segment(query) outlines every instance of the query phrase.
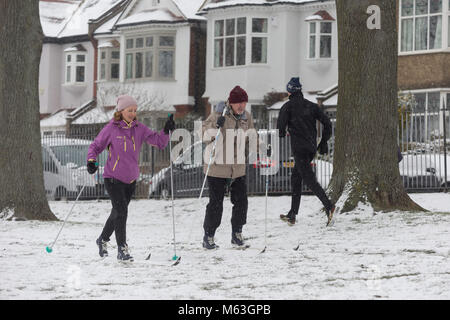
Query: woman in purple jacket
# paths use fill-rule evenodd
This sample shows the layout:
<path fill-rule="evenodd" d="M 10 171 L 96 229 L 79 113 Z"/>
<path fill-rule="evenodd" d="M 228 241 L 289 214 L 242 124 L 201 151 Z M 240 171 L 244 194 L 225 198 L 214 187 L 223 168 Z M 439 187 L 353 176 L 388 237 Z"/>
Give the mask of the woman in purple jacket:
<path fill-rule="evenodd" d="M 87 159 L 87 169 L 90 174 L 95 173 L 98 168 L 96 161 L 98 156 L 104 149 L 108 147 L 108 155 L 103 175 L 106 189 L 112 202 L 112 210 L 100 236 L 96 241 L 99 248 L 99 255 L 103 257 L 108 255 L 107 248 L 107 243 L 114 231 L 118 247 L 118 261 L 134 261 L 130 255 L 126 241 L 126 225 L 128 209 L 128 205 L 135 190 L 136 180 L 139 175 L 138 159 L 141 147 L 144 142 L 162 149 L 167 146 L 169 139 L 169 131 L 176 129 L 172 114 L 163 128 L 159 133 L 151 130 L 136 120 L 137 104 L 135 99 L 126 95 L 118 96 L 116 111 L 112 120 L 102 129 L 89 148 Z"/>

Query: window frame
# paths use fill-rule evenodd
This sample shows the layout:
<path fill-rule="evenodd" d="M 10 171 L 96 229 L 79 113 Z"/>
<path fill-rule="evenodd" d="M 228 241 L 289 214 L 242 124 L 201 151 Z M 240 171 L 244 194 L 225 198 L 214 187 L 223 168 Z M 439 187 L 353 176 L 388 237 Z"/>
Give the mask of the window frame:
<path fill-rule="evenodd" d="M 138 35 L 130 35 L 125 38 L 124 59 L 124 81 L 126 82 L 133 81 L 131 82 L 140 81 L 176 81 L 176 32 L 156 32 L 154 33 L 149 33 Z M 168 77 L 161 76 L 160 71 L 160 53 L 165 51 L 172 52 L 172 75 Z M 136 75 L 136 54 L 138 54 L 141 53 L 142 61 L 142 76 L 137 78 Z M 146 56 L 147 52 L 152 52 L 153 56 L 152 59 L 151 76 L 146 76 L 146 69 L 147 65 Z M 161 45 L 160 40 L 163 37 L 173 37 L 173 45 Z M 132 69 L 131 77 L 127 77 L 128 70 L 128 54 L 132 55 L 132 63 L 131 67 Z M 136 46 L 136 39 L 143 39 L 143 46 L 138 48 Z M 133 48 L 127 48 L 127 42 L 133 39 Z M 153 38 L 151 47 L 147 45 L 147 38 Z"/>
<path fill-rule="evenodd" d="M 403 4 L 403 0 L 399 0 L 399 15 L 398 30 L 399 28 L 398 37 L 398 54 L 402 56 L 411 55 L 432 53 L 450 51 L 450 0 L 442 0 L 442 10 L 438 13 L 430 13 L 430 0 L 428 0 L 428 14 L 416 15 L 416 0 L 413 0 L 413 13 L 409 16 L 402 16 Z M 429 49 L 430 43 L 430 18 L 435 16 L 441 17 L 441 48 L 433 49 Z M 427 49 L 415 50 L 416 44 L 416 18 L 422 18 L 427 16 Z M 408 51 L 402 51 L 402 34 L 403 30 L 402 26 L 403 20 L 413 20 L 412 35 L 412 50 Z"/>
<path fill-rule="evenodd" d="M 308 20 L 307 23 L 308 34 L 307 41 L 307 60 L 333 60 L 333 34 L 334 24 L 332 20 Z M 320 49 L 321 37 L 330 37 L 330 57 L 321 57 L 320 53 Z M 328 23 L 331 25 L 331 29 L 330 33 L 321 33 L 321 23 Z M 311 54 L 311 37 L 315 37 L 314 57 L 311 57 L 310 52 Z M 315 32 L 311 34 L 311 26 L 313 23 L 315 26 Z"/>
<path fill-rule="evenodd" d="M 268 18 L 255 17 L 251 17 L 251 31 L 249 35 L 250 40 L 250 64 L 253 65 L 268 65 L 269 63 L 269 31 L 270 27 Z M 266 39 L 266 50 L 265 55 L 266 61 L 264 62 L 253 62 L 253 39 L 256 38 Z M 266 20 L 267 27 L 267 31 L 265 32 L 254 32 L 253 29 L 253 20 L 255 20 L 256 19 L 261 19 Z"/>
<path fill-rule="evenodd" d="M 246 16 L 236 16 L 238 17 L 228 18 L 216 19 L 212 21 L 212 68 L 215 69 L 227 68 L 244 67 L 248 65 L 247 58 L 248 38 L 249 18 Z M 238 39 L 242 39 L 240 38 L 244 38 L 245 47 L 244 56 L 244 64 L 237 64 L 238 58 L 238 54 L 237 50 L 238 46 Z M 227 39 L 233 39 L 233 65 L 227 65 Z M 216 66 L 216 43 L 217 39 L 218 41 L 222 40 L 221 48 L 223 55 L 221 60 L 221 64 Z M 244 19 L 245 23 L 245 33 L 238 33 L 238 19 Z M 234 30 L 233 34 L 227 35 L 227 21 L 234 21 Z M 222 35 L 216 36 L 216 22 L 223 22 L 223 31 Z"/>
<path fill-rule="evenodd" d="M 105 48 L 100 48 L 98 56 L 98 75 L 97 80 L 101 82 L 112 81 L 120 81 L 120 61 L 121 63 L 120 54 L 120 47 L 107 47 Z M 112 65 L 118 65 L 119 71 L 117 78 L 112 78 Z M 105 78 L 101 78 L 102 73 L 102 65 L 106 66 L 105 67 Z M 119 53 L 119 58 L 113 58 L 113 52 Z M 102 53 L 105 53 L 105 59 L 102 58 Z"/>
<path fill-rule="evenodd" d="M 87 72 L 86 74 L 87 64 L 87 53 L 84 51 L 67 51 L 64 56 L 65 60 L 64 77 L 64 85 L 85 85 L 87 82 L 86 78 Z M 77 81 L 77 67 L 84 67 L 83 81 Z M 83 56 L 85 61 L 77 61 L 77 56 Z M 70 66 L 70 81 L 68 81 L 68 69 Z M 70 55 L 70 61 L 67 60 Z"/>

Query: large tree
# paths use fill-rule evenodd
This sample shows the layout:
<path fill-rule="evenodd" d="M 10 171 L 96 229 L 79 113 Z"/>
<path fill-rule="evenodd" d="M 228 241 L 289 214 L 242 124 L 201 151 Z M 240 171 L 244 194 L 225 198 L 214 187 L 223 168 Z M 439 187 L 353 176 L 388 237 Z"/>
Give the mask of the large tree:
<path fill-rule="evenodd" d="M 397 106 L 397 71 L 398 49 L 397 16 L 398 0 L 336 0 L 338 28 L 339 67 L 339 96 L 337 116 L 333 174 L 329 189 L 333 201 L 340 204 L 342 212 L 351 211 L 360 202 L 370 203 L 375 210 L 424 210 L 412 201 L 404 189 L 400 175 L 397 160 L 397 127 L 398 123 Z"/>
<path fill-rule="evenodd" d="M 13 213 L 15 218 L 22 219 L 57 220 L 49 208 L 44 187 L 42 157 L 39 122 L 39 96 L 38 92 L 39 68 L 42 46 L 43 34 L 39 14 L 39 1 L 33 0 L 22 0 L 18 1 L 0 0 L 0 19 L 1 23 L 0 32 L 0 134 L 1 138 L 0 175 L 0 214 Z"/>

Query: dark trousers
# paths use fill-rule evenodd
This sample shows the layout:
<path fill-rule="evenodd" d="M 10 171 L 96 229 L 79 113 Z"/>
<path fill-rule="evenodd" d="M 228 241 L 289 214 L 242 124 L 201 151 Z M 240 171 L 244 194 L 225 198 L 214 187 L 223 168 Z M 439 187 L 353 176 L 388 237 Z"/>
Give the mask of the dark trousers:
<path fill-rule="evenodd" d="M 219 226 L 221 222 L 223 210 L 223 202 L 227 179 L 208 176 L 207 178 L 209 190 L 209 202 L 206 208 L 206 212 L 203 227 L 207 236 L 214 236 L 216 230 Z M 233 232 L 239 232 L 246 223 L 248 204 L 246 180 L 246 176 L 243 176 L 232 180 L 230 189 L 231 193 L 231 201 L 233 205 L 231 223 Z"/>
<path fill-rule="evenodd" d="M 295 164 L 294 169 L 291 176 L 292 196 L 291 203 L 291 209 L 289 213 L 290 216 L 297 215 L 299 210 L 301 197 L 302 187 L 303 181 L 309 188 L 320 200 L 326 209 L 330 210 L 332 206 L 331 202 L 328 198 L 325 192 L 318 182 L 315 174 L 311 166 L 311 162 L 315 154 L 311 153 L 294 153 Z"/>
<path fill-rule="evenodd" d="M 116 179 L 109 178 L 105 178 L 105 187 L 110 197 L 111 201 L 113 207 L 101 234 L 101 238 L 105 241 L 109 241 L 113 232 L 115 232 L 116 241 L 118 246 L 122 246 L 126 244 L 126 225 L 128 210 L 128 206 L 135 190 L 136 185 L 135 181 L 131 184 L 126 184 Z"/>

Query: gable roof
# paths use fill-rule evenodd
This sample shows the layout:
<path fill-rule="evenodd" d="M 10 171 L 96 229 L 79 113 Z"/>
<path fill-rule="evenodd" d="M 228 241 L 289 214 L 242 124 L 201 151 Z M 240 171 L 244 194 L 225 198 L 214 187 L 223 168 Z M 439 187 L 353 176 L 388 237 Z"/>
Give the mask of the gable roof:
<path fill-rule="evenodd" d="M 82 0 L 39 0 L 39 9 L 40 19 L 44 35 L 47 37 L 56 37 L 71 17 L 80 4 Z"/>
<path fill-rule="evenodd" d="M 193 19 L 198 19 L 202 20 L 206 18 L 197 15 L 197 14 L 202 5 L 204 4 L 205 0 L 172 0 L 174 3 L 185 17 L 185 18 L 190 20 Z"/>

